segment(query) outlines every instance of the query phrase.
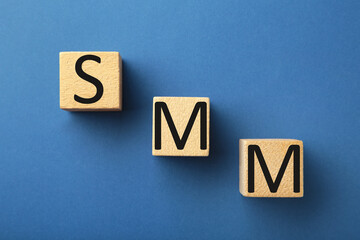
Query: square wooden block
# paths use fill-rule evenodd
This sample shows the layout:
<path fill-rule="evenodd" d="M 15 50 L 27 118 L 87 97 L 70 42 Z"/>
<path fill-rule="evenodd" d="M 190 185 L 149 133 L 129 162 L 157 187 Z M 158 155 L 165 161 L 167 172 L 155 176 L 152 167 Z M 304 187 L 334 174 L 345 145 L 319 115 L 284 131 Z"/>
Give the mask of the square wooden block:
<path fill-rule="evenodd" d="M 65 110 L 74 111 L 121 111 L 122 107 L 122 62 L 120 54 L 117 52 L 61 52 L 59 56 L 60 68 L 60 108 Z"/>
<path fill-rule="evenodd" d="M 153 102 L 153 131 L 152 154 L 156 156 L 209 156 L 209 151 L 210 106 L 210 102 L 209 98 L 199 97 L 154 97 Z"/>
<path fill-rule="evenodd" d="M 304 190 L 303 187 L 303 142 L 299 140 L 289 139 L 240 139 L 239 146 L 240 150 L 239 169 L 239 184 L 240 192 L 243 196 L 250 197 L 295 197 L 293 198 L 303 197 Z"/>

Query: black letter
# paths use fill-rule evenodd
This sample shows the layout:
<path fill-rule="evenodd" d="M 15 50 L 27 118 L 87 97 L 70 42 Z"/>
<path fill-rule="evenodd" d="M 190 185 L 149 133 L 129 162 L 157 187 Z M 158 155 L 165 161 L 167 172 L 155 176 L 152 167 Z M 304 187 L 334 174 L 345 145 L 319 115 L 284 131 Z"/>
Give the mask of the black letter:
<path fill-rule="evenodd" d="M 294 180 L 293 192 L 300 192 L 300 145 L 292 145 L 289 147 L 277 176 L 274 183 L 273 181 L 259 146 L 257 145 L 249 145 L 248 148 L 248 192 L 254 192 L 254 153 L 256 153 L 262 170 L 270 190 L 273 193 L 277 192 L 280 183 L 290 159 L 293 151 L 294 153 L 294 168 L 293 170 Z"/>
<path fill-rule="evenodd" d="M 165 102 L 156 102 L 155 105 L 155 149 L 161 149 L 161 109 L 162 109 L 166 120 L 177 147 L 180 150 L 184 149 L 186 142 L 191 130 L 196 118 L 198 112 L 200 111 L 200 149 L 207 149 L 207 106 L 206 102 L 197 102 L 192 113 L 189 121 L 186 127 L 183 135 L 181 139 L 180 138 L 174 123 L 167 106 Z"/>
<path fill-rule="evenodd" d="M 77 96 L 79 95 L 74 95 L 74 98 L 77 102 L 85 104 L 89 104 L 97 102 L 102 96 L 103 94 L 103 86 L 101 82 L 97 79 L 85 73 L 82 69 L 82 63 L 87 60 L 92 60 L 97 62 L 100 63 L 101 61 L 100 57 L 92 55 L 84 55 L 77 60 L 75 68 L 77 74 L 83 79 L 91 83 L 96 86 L 97 91 L 94 97 L 90 98 L 84 98 Z"/>

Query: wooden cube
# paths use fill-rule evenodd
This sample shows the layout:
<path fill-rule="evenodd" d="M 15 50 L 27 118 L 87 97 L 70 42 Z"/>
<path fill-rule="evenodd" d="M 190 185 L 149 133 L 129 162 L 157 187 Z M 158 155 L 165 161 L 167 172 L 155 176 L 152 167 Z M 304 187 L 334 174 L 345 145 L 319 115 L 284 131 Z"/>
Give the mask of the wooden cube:
<path fill-rule="evenodd" d="M 153 102 L 153 131 L 152 154 L 158 156 L 209 156 L 209 151 L 210 106 L 210 102 L 209 98 L 197 97 L 154 97 Z"/>
<path fill-rule="evenodd" d="M 122 61 L 119 52 L 61 52 L 59 56 L 60 60 L 60 108 L 65 110 L 74 111 L 121 111 L 122 107 Z"/>
<path fill-rule="evenodd" d="M 240 192 L 243 196 L 250 197 L 303 197 L 303 142 L 299 140 L 287 139 L 240 139 L 239 146 L 240 150 L 239 167 L 239 184 Z"/>

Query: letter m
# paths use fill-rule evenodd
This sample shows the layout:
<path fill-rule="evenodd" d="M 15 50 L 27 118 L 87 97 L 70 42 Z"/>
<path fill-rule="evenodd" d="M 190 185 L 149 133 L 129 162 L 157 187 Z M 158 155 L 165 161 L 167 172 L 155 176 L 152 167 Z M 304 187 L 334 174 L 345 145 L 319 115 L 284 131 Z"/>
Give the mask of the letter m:
<path fill-rule="evenodd" d="M 164 102 L 155 102 L 155 114 L 154 118 L 155 126 L 155 149 L 157 150 L 161 149 L 161 128 L 162 124 L 161 119 L 161 112 L 163 111 L 164 115 L 169 127 L 171 133 L 176 145 L 177 149 L 181 150 L 184 149 L 187 140 L 199 111 L 200 113 L 200 149 L 207 149 L 207 102 L 197 102 L 194 108 L 189 121 L 181 138 L 180 137 L 173 121 L 166 103 Z"/>
<path fill-rule="evenodd" d="M 258 145 L 249 145 L 248 148 L 248 192 L 254 192 L 254 170 L 255 154 L 256 154 L 267 183 L 269 188 L 272 193 L 276 193 L 279 187 L 281 181 L 283 177 L 287 166 L 290 160 L 292 154 L 294 155 L 293 182 L 293 191 L 296 193 L 300 192 L 300 145 L 291 145 L 288 149 L 279 171 L 276 177 L 275 182 L 273 181 L 266 163 L 262 153 Z"/>

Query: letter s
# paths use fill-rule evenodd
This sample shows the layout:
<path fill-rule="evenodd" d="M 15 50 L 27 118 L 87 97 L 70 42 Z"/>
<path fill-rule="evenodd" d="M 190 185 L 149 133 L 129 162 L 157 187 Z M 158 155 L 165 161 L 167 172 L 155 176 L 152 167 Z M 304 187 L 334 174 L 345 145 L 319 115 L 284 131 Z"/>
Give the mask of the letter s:
<path fill-rule="evenodd" d="M 102 97 L 103 93 L 103 86 L 101 82 L 97 79 L 89 75 L 83 71 L 82 66 L 83 62 L 87 60 L 92 60 L 101 63 L 101 61 L 100 57 L 93 55 L 84 55 L 77 60 L 75 67 L 76 73 L 83 79 L 91 83 L 96 86 L 97 91 L 94 97 L 88 98 L 84 98 L 77 96 L 79 95 L 74 95 L 74 100 L 80 103 L 87 104 L 95 103 L 96 102 Z"/>

